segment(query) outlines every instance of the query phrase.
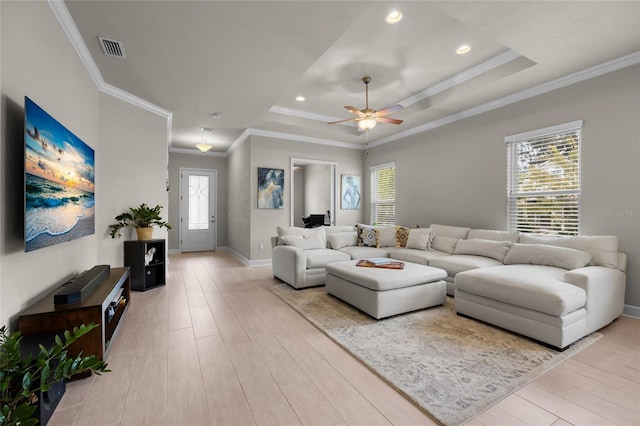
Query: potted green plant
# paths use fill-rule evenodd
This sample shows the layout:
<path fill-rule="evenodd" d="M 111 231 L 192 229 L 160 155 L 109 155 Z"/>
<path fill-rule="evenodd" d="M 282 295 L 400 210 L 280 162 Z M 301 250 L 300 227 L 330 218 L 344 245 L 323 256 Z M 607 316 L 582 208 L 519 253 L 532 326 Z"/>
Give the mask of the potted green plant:
<path fill-rule="evenodd" d="M 129 208 L 129 210 L 115 217 L 118 222 L 114 224 L 109 225 L 111 238 L 117 238 L 121 236 L 120 230 L 125 227 L 135 227 L 139 240 L 150 240 L 152 236 L 153 226 L 164 227 L 167 229 L 173 228 L 168 222 L 164 221 L 160 215 L 160 211 L 163 206 L 157 205 L 152 208 L 144 203 L 136 208 Z"/>
<path fill-rule="evenodd" d="M 5 325 L 0 328 L 0 425 L 13 425 L 28 426 L 37 424 L 38 420 L 34 416 L 37 408 L 39 391 L 45 392 L 49 390 L 54 383 L 70 378 L 72 375 L 92 371 L 99 375 L 103 372 L 108 372 L 107 363 L 95 356 L 69 356 L 67 350 L 70 345 L 98 326 L 92 323 L 64 332 L 64 344 L 60 336 L 55 336 L 55 342 L 49 350 L 40 344 L 37 356 L 30 355 L 24 359 L 20 351 L 20 345 L 22 338 L 19 331 L 9 334 Z"/>

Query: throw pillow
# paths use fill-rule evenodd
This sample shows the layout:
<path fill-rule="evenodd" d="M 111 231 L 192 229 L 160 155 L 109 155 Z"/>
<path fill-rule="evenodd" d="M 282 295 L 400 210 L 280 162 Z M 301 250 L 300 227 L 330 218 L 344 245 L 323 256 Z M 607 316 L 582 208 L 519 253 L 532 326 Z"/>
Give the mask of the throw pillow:
<path fill-rule="evenodd" d="M 337 250 L 344 247 L 351 246 L 357 246 L 357 232 L 340 232 L 338 233 L 333 233 L 328 236 L 330 244 L 332 248 Z"/>
<path fill-rule="evenodd" d="M 503 262 L 510 248 L 512 243 L 508 241 L 500 241 L 480 239 L 462 239 L 457 242 L 453 253 L 463 255 L 474 255 L 492 258 L 501 262 Z"/>
<path fill-rule="evenodd" d="M 433 250 L 444 252 L 450 254 L 454 254 L 455 248 L 457 243 L 459 239 L 457 238 L 448 237 L 435 235 L 433 239 L 433 243 L 432 244 Z"/>
<path fill-rule="evenodd" d="M 321 249 L 326 248 L 322 240 L 319 235 L 315 234 L 300 236 L 294 235 L 286 235 L 281 237 L 281 242 L 285 245 L 296 247 L 304 250 L 317 249 Z"/>
<path fill-rule="evenodd" d="M 586 266 L 591 261 L 591 254 L 583 251 L 568 248 L 537 244 L 529 244 L 513 243 L 504 260 L 504 264 L 522 264 L 545 265 L 571 270 Z"/>
<path fill-rule="evenodd" d="M 405 247 L 406 245 L 410 230 L 410 228 L 398 225 L 396 225 L 396 247 Z"/>
<path fill-rule="evenodd" d="M 361 246 L 372 247 L 376 247 L 376 236 L 375 229 L 371 226 L 359 224 L 356 225 L 357 233 L 357 245 L 363 247 Z"/>
<path fill-rule="evenodd" d="M 396 247 L 396 232 L 395 227 L 387 226 L 383 227 L 382 226 L 378 227 L 374 227 L 376 235 L 376 248 L 387 247 Z"/>
<path fill-rule="evenodd" d="M 432 230 L 429 228 L 420 228 L 416 229 L 411 229 L 408 236 L 406 244 L 406 248 L 411 248 L 421 250 L 432 250 L 431 246 L 432 234 Z"/>

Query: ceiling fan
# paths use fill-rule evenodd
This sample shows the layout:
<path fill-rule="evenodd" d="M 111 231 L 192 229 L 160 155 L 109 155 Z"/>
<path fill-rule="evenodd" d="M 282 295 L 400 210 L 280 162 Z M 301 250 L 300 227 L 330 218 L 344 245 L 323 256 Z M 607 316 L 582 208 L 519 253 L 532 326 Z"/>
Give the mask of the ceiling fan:
<path fill-rule="evenodd" d="M 372 78 L 367 76 L 362 79 L 365 84 L 366 94 L 366 104 L 365 109 L 359 110 L 352 106 L 345 106 L 346 109 L 357 115 L 357 117 L 328 123 L 329 124 L 334 124 L 346 122 L 357 122 L 359 130 L 365 131 L 373 128 L 379 122 L 398 125 L 404 121 L 402 120 L 384 117 L 403 108 L 403 106 L 398 104 L 392 106 L 379 111 L 377 111 L 368 107 L 368 85 Z"/>

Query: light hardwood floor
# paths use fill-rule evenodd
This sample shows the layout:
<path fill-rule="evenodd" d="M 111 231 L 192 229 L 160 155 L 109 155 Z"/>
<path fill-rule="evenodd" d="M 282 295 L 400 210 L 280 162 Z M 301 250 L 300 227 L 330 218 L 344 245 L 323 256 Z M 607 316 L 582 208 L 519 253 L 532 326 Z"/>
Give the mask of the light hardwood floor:
<path fill-rule="evenodd" d="M 133 293 L 130 308 L 107 359 L 112 372 L 70 383 L 50 425 L 329 425 L 427 425 L 436 423 L 300 316 L 267 289 L 275 283 L 270 267 L 245 267 L 225 251 L 170 256 L 167 285 L 144 293 Z M 640 425 L 640 320 L 622 317 L 603 330 L 604 336 L 589 347 L 500 402 L 468 423 L 472 425 Z"/>

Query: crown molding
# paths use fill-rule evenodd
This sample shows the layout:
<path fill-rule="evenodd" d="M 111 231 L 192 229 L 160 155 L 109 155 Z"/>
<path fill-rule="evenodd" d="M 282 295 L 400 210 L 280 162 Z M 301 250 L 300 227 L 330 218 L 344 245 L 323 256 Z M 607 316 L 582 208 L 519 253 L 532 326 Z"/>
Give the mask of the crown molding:
<path fill-rule="evenodd" d="M 80 58 L 99 91 L 167 119 L 167 146 L 171 145 L 172 116 L 171 112 L 114 86 L 106 82 L 103 77 L 91 55 L 88 48 L 83 39 L 64 2 L 60 0 L 46 0 L 58 20 L 61 26 Z"/>
<path fill-rule="evenodd" d="M 169 151 L 171 153 L 175 153 L 191 155 L 202 156 L 206 156 L 221 157 L 226 158 L 227 154 L 223 152 L 213 151 L 208 151 L 204 153 L 197 149 L 177 148 L 170 148 Z"/>
<path fill-rule="evenodd" d="M 636 65 L 640 63 L 640 52 L 635 52 L 625 56 L 557 79 L 480 105 L 452 115 L 420 125 L 388 137 L 382 138 L 368 144 L 370 148 L 378 146 L 411 136 L 467 118 L 521 101 L 603 75 L 631 66 Z"/>
<path fill-rule="evenodd" d="M 82 62 L 89 73 L 95 84 L 99 89 L 105 82 L 84 41 L 64 2 L 60 0 L 46 0 L 58 20 L 63 30 L 78 54 Z"/>
<path fill-rule="evenodd" d="M 250 129 L 252 136 L 259 136 L 275 138 L 300 142 L 317 144 L 359 150 L 364 150 L 364 145 L 336 141 L 328 139 L 319 138 L 292 134 L 281 132 L 257 129 Z"/>
<path fill-rule="evenodd" d="M 511 50 L 506 51 L 478 65 L 468 69 L 430 87 L 397 103 L 405 108 L 446 90 L 448 90 L 467 81 L 521 57 L 521 55 Z"/>
<path fill-rule="evenodd" d="M 226 155 L 230 155 L 236 149 L 249 137 L 251 136 L 251 129 L 246 129 L 231 145 L 225 152 Z"/>
<path fill-rule="evenodd" d="M 301 110 L 285 107 L 274 105 L 269 110 L 269 112 L 301 118 L 309 119 L 311 120 L 325 122 L 339 121 L 342 118 L 339 118 L 323 115 Z M 336 123 L 353 127 L 357 127 L 356 123 Z"/>

